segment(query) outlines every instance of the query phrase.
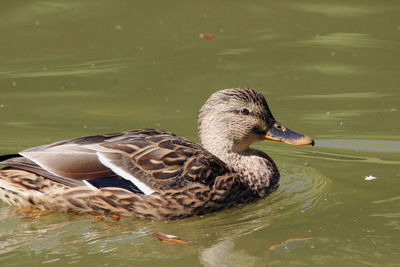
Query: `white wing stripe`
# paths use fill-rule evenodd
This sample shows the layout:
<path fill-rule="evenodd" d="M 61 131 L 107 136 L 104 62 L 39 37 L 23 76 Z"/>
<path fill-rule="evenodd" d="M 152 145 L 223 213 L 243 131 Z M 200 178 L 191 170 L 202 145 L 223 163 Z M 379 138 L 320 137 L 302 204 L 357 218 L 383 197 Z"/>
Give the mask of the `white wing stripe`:
<path fill-rule="evenodd" d="M 89 183 L 87 180 L 82 180 L 83 183 L 88 187 L 93 190 L 98 190 L 98 188 Z"/>
<path fill-rule="evenodd" d="M 100 162 L 105 166 L 109 168 L 114 172 L 123 178 L 124 178 L 130 181 L 136 186 L 146 195 L 148 195 L 154 193 L 155 191 L 144 183 L 122 168 L 116 166 L 100 152 L 96 152 L 97 155 Z"/>

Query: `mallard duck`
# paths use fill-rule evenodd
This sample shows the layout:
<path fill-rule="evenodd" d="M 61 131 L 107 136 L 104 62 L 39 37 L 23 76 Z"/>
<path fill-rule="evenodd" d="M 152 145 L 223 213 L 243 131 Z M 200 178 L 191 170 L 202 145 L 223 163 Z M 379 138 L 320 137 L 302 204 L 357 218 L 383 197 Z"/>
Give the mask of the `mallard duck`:
<path fill-rule="evenodd" d="M 198 132 L 202 146 L 168 132 L 154 129 L 133 130 L 119 133 L 82 137 L 27 149 L 17 154 L 0 156 L 0 165 L 6 166 L 0 170 L 0 199 L 12 205 L 59 212 L 68 212 L 123 215 L 155 220 L 160 219 L 174 219 L 203 214 L 264 198 L 278 187 L 279 173 L 276 165 L 266 153 L 249 147 L 252 143 L 263 140 L 279 141 L 294 145 L 314 145 L 314 141 L 308 137 L 288 129 L 275 120 L 263 95 L 259 92 L 250 88 L 223 89 L 212 94 L 200 110 L 198 116 Z"/>

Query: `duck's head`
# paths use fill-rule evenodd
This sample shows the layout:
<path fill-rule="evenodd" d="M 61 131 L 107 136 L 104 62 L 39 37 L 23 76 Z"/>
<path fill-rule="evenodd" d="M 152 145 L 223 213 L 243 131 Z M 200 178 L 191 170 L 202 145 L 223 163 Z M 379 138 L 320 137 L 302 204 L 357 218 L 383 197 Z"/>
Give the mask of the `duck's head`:
<path fill-rule="evenodd" d="M 275 120 L 263 95 L 259 92 L 250 88 L 236 88 L 232 89 L 226 89 L 218 91 L 211 95 L 199 112 L 198 121 L 198 133 L 204 147 L 208 150 L 216 155 L 228 152 L 239 152 L 247 150 L 252 143 L 264 140 L 270 140 L 283 142 L 293 145 L 314 145 L 314 141 L 310 138 L 285 127 Z"/>

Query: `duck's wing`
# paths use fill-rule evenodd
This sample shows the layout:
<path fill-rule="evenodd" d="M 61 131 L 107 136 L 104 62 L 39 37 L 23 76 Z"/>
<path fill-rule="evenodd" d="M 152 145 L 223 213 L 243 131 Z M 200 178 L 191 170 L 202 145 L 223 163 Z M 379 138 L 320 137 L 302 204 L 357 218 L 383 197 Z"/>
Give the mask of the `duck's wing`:
<path fill-rule="evenodd" d="M 167 132 L 151 129 L 130 131 L 116 134 L 91 136 L 58 142 L 52 144 L 28 149 L 21 152 L 20 154 L 53 175 L 59 177 L 58 182 L 64 178 L 68 179 L 70 185 L 70 179 L 81 181 L 94 181 L 100 178 L 119 176 L 131 182 L 144 194 L 150 194 L 156 191 L 181 188 L 195 182 L 207 185 L 212 185 L 216 177 L 228 171 L 226 165 L 217 158 L 194 143 Z"/>
<path fill-rule="evenodd" d="M 83 180 L 107 177 L 115 175 L 110 169 L 104 166 L 97 160 L 96 151 L 87 146 L 98 144 L 108 139 L 115 138 L 123 134 L 118 132 L 117 134 L 89 136 L 56 142 L 51 144 L 29 148 L 17 154 L 4 155 L 0 156 L 0 165 L 32 172 L 70 187 L 77 186 L 87 185 Z"/>
<path fill-rule="evenodd" d="M 102 143 L 101 148 L 96 153 L 101 163 L 109 168 L 122 177 L 131 181 L 137 186 L 146 194 L 159 190 L 174 189 L 181 188 L 192 183 L 199 183 L 207 185 L 212 185 L 216 177 L 229 171 L 226 165 L 220 160 L 208 152 L 198 145 L 183 138 L 177 136 L 170 133 L 157 130 L 141 130 L 137 131 L 132 131 L 114 141 L 112 140 Z M 145 185 L 142 190 L 141 182 Z"/>
<path fill-rule="evenodd" d="M 47 178 L 67 186 L 71 187 L 82 186 L 86 185 L 82 180 L 67 178 L 69 177 L 61 177 L 57 175 L 53 174 L 48 171 L 44 169 L 34 162 L 18 154 L 8 155 L 0 156 L 0 165 L 4 165 L 8 168 L 12 168 L 16 169 L 29 171 Z"/>

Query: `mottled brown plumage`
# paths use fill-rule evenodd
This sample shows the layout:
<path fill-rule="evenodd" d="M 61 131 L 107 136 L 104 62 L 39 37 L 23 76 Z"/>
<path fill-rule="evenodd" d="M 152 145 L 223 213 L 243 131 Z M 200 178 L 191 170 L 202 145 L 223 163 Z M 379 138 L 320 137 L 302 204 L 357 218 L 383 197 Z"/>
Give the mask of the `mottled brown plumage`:
<path fill-rule="evenodd" d="M 168 132 L 153 129 L 135 130 L 120 133 L 83 137 L 32 148 L 23 151 L 16 155 L 7 155 L 0 158 L 0 164 L 5 166 L 0 172 L 0 198 L 9 204 L 21 206 L 33 206 L 38 209 L 64 212 L 115 214 L 151 219 L 173 219 L 202 214 L 234 206 L 241 203 L 248 203 L 264 197 L 278 187 L 279 173 L 272 159 L 263 152 L 249 148 L 249 144 L 266 139 L 270 139 L 300 145 L 313 144 L 312 140 L 285 128 L 275 121 L 262 94 L 252 89 L 235 88 L 222 90 L 215 93 L 208 99 L 199 112 L 198 129 L 204 148 L 192 142 Z M 291 136 L 277 137 L 278 132 Z"/>

